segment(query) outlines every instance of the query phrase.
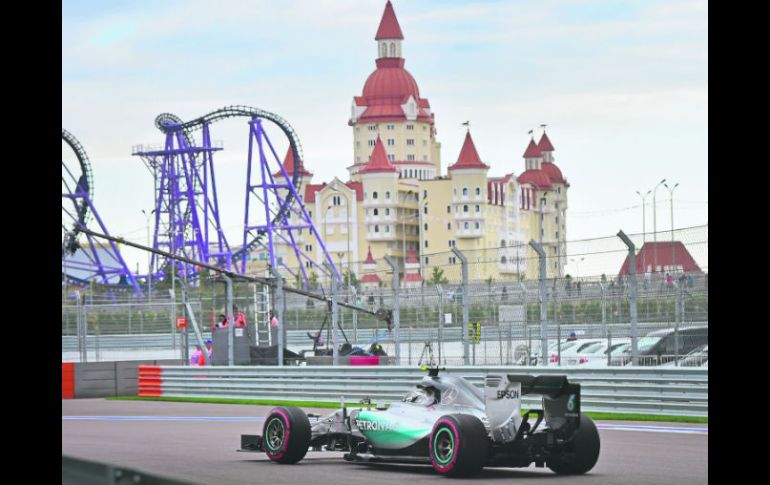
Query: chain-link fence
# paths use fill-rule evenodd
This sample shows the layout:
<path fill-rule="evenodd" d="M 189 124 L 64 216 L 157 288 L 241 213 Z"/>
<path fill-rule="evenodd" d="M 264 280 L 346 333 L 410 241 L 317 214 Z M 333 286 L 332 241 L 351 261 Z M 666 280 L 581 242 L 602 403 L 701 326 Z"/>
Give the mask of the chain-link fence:
<path fill-rule="evenodd" d="M 340 305 L 336 320 L 338 346 L 345 342 L 366 352 L 376 342 L 390 355 L 400 354 L 401 364 L 542 365 L 623 365 L 632 361 L 633 347 L 630 337 L 635 326 L 637 339 L 636 357 L 638 365 L 707 365 L 708 289 L 708 225 L 627 238 L 635 246 L 632 276 L 629 249 L 619 236 L 567 242 L 551 254 L 543 243 L 545 278 L 539 277 L 540 262 L 535 251 L 514 250 L 514 254 L 528 254 L 518 262 L 520 272 L 511 273 L 510 246 L 420 255 L 423 270 L 407 268 L 407 273 L 419 271 L 425 278 L 400 284 L 397 308 L 392 287 L 393 272 L 379 269 L 366 273 L 377 275 L 381 283 L 375 286 L 358 284 L 363 274 L 353 275 L 352 283 L 333 294 L 320 287 L 304 289 L 325 295 L 326 301 L 286 291 L 276 304 L 274 291 L 267 285 L 235 281 L 233 285 L 233 314 L 243 314 L 253 346 L 276 344 L 275 335 L 270 335 L 268 311 L 280 304 L 287 349 L 297 352 L 313 348 L 313 338 L 321 337 L 318 348 L 330 348 L 333 341 L 331 299 L 370 310 L 371 314 Z M 177 317 L 193 318 L 207 340 L 218 320 L 233 321 L 227 306 L 224 280 L 204 274 L 186 285 L 187 293 L 182 295 L 182 281 L 173 286 L 161 282 L 142 300 L 95 289 L 78 297 L 68 296 L 62 302 L 62 357 L 67 360 L 161 359 L 185 357 L 183 340 L 190 328 L 176 328 Z M 379 318 L 373 313 L 384 308 L 398 315 L 398 321 Z M 187 353 L 194 349 L 197 340 L 188 337 Z M 467 280 L 464 285 L 461 255 L 466 261 Z"/>

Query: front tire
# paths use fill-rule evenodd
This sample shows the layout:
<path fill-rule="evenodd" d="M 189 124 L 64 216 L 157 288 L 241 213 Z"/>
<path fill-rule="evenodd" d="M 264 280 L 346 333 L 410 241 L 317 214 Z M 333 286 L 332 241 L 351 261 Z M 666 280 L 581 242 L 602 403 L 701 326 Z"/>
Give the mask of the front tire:
<path fill-rule="evenodd" d="M 482 422 L 476 416 L 463 414 L 444 415 L 435 423 L 429 438 L 429 457 L 434 468 L 438 473 L 448 476 L 465 477 L 475 475 L 482 469 L 488 458 L 489 442 L 486 430 Z"/>
<path fill-rule="evenodd" d="M 593 468 L 598 460 L 600 449 L 600 438 L 596 427 L 592 419 L 585 415 L 581 415 L 579 426 L 572 441 L 564 449 L 548 458 L 547 463 L 548 468 L 558 474 L 568 475 L 585 474 Z"/>
<path fill-rule="evenodd" d="M 279 407 L 273 409 L 266 418 L 263 430 L 263 447 L 269 459 L 282 464 L 293 464 L 301 460 L 306 454 L 310 445 L 311 433 L 311 427 L 307 415 L 300 409 L 296 407 Z"/>

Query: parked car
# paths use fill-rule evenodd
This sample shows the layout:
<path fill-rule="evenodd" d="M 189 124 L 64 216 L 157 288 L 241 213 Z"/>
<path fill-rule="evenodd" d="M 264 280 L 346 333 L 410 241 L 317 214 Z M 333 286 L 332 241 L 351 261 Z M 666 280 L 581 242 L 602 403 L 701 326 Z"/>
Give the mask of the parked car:
<path fill-rule="evenodd" d="M 674 328 L 655 331 L 651 332 L 638 340 L 637 345 L 639 356 L 639 365 L 658 365 L 668 362 L 676 355 L 686 355 L 698 347 L 708 343 L 708 326 L 699 326 L 697 327 L 686 327 L 678 329 L 678 350 L 677 347 L 677 333 Z"/>
<path fill-rule="evenodd" d="M 707 367 L 708 359 L 708 344 L 704 344 L 694 349 L 676 362 L 671 362 L 661 365 L 667 367 L 672 367 L 676 366 L 685 367 Z"/>

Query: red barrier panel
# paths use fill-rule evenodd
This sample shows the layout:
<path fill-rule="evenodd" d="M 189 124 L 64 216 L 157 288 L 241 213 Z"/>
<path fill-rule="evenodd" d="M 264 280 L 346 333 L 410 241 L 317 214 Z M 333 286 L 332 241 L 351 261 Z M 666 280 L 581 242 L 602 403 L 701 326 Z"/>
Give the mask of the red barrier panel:
<path fill-rule="evenodd" d="M 352 366 L 360 366 L 375 365 L 379 365 L 380 361 L 380 356 L 349 356 L 349 364 Z"/>
<path fill-rule="evenodd" d="M 74 399 L 74 363 L 62 363 L 62 399 Z"/>
<path fill-rule="evenodd" d="M 146 365 L 140 365 L 138 372 L 138 396 L 143 397 L 157 397 L 162 395 L 161 385 L 162 381 L 162 370 L 160 366 Z"/>

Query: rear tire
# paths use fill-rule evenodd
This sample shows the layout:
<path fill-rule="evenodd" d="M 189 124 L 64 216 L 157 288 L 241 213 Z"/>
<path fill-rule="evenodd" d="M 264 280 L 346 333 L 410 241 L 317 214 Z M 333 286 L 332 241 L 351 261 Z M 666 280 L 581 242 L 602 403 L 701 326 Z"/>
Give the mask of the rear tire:
<path fill-rule="evenodd" d="M 444 415 L 435 423 L 429 438 L 429 455 L 431 463 L 436 471 L 443 475 L 457 477 L 473 476 L 481 470 L 488 459 L 489 441 L 486 430 L 482 422 L 476 416 L 463 414 Z"/>
<path fill-rule="evenodd" d="M 548 468 L 558 474 L 568 475 L 585 474 L 593 468 L 598 460 L 600 449 L 600 438 L 596 427 L 592 419 L 585 415 L 581 415 L 579 427 L 573 439 L 560 453 L 551 455 L 547 461 Z"/>
<path fill-rule="evenodd" d="M 263 447 L 269 459 L 282 464 L 293 464 L 301 460 L 306 454 L 310 445 L 311 433 L 311 427 L 307 415 L 300 409 L 296 407 L 277 407 L 272 410 L 267 417 L 263 429 Z"/>

